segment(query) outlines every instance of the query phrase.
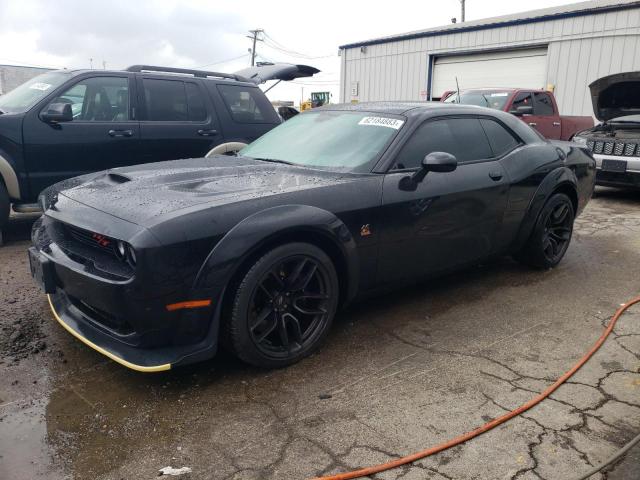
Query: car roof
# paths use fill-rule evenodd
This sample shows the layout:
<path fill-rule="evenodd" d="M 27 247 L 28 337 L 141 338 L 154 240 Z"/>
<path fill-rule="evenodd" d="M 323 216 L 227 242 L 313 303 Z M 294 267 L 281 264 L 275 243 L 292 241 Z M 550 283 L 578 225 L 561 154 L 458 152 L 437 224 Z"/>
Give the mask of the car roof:
<path fill-rule="evenodd" d="M 247 79 L 241 79 L 239 76 L 238 79 L 218 77 L 213 76 L 207 77 L 196 77 L 187 74 L 173 73 L 158 71 L 130 72 L 124 69 L 122 70 L 111 70 L 89 69 L 74 69 L 72 70 L 63 69 L 54 71 L 57 72 L 68 74 L 72 76 L 76 76 L 89 73 L 93 73 L 98 75 L 106 73 L 112 74 L 133 73 L 142 73 L 146 75 L 177 79 L 191 79 L 198 78 L 204 80 L 228 83 L 240 84 L 255 87 L 257 86 Z"/>
<path fill-rule="evenodd" d="M 354 104 L 349 103 L 337 104 L 333 104 L 317 108 L 310 111 L 326 110 L 339 111 L 356 111 L 385 114 L 392 114 L 410 116 L 417 116 L 429 113 L 437 113 L 441 111 L 448 111 L 447 113 L 462 113 L 479 113 L 478 109 L 490 114 L 494 114 L 494 110 L 488 109 L 474 105 L 454 104 L 435 101 L 415 102 L 401 102 L 366 102 Z"/>

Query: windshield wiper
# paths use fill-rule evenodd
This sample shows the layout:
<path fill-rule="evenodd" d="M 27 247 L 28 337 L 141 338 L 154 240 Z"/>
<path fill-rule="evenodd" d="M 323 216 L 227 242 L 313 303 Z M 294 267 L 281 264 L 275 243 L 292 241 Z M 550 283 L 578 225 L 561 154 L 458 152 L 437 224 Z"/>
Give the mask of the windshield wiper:
<path fill-rule="evenodd" d="M 279 163 L 287 165 L 295 165 L 294 163 L 287 161 L 278 159 L 264 158 L 254 157 L 250 157 L 256 160 L 267 162 L 275 163 Z"/>

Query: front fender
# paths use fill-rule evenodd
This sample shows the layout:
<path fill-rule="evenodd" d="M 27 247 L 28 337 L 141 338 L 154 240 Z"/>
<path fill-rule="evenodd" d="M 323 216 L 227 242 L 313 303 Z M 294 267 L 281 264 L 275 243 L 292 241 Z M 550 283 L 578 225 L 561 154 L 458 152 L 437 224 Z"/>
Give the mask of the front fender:
<path fill-rule="evenodd" d="M 572 188 L 577 196 L 577 190 L 578 182 L 575 174 L 570 168 L 563 166 L 550 171 L 542 181 L 538 187 L 531 200 L 525 213 L 519 229 L 515 244 L 515 252 L 522 248 L 530 236 L 534 228 L 539 215 L 544 205 L 553 192 L 566 185 L 568 188 Z"/>
<path fill-rule="evenodd" d="M 230 230 L 215 246 L 202 265 L 195 280 L 194 289 L 224 288 L 242 265 L 244 261 L 269 244 L 281 241 L 286 242 L 288 238 L 313 235 L 325 242 L 329 240 L 342 256 L 347 270 L 347 299 L 353 298 L 357 289 L 357 280 L 358 262 L 356 244 L 350 232 L 343 222 L 332 213 L 316 207 L 301 205 L 284 205 L 266 209 L 247 217 Z"/>

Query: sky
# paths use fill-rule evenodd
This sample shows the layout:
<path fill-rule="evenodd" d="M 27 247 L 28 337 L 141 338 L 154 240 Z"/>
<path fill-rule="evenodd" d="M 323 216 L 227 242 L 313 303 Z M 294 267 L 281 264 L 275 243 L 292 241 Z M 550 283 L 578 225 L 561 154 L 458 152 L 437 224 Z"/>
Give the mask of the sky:
<path fill-rule="evenodd" d="M 316 0 L 279 1 L 147 0 L 0 0 L 0 64 L 33 65 L 57 68 L 95 68 L 120 69 L 133 64 L 145 64 L 233 72 L 250 65 L 248 29 L 264 29 L 266 36 L 256 47 L 258 61 L 302 63 L 318 67 L 322 72 L 313 77 L 279 84 L 267 93 L 271 100 L 293 100 L 296 104 L 313 91 L 331 91 L 333 103 L 338 101 L 340 66 L 337 47 L 347 43 L 448 24 L 452 17 L 460 17 L 460 0 L 395 1 L 391 2 Z M 466 21 L 570 3 L 562 0 L 539 0 L 534 3 L 524 0 L 466 0 Z"/>

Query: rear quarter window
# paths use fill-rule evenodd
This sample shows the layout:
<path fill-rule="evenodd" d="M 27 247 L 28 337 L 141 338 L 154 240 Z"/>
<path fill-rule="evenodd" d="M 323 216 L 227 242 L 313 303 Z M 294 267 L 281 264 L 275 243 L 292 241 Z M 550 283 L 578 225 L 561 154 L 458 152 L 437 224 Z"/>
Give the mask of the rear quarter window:
<path fill-rule="evenodd" d="M 279 123 L 279 117 L 270 103 L 261 91 L 256 87 L 250 87 L 239 85 L 218 85 L 217 87 L 226 107 L 234 121 L 239 123 L 254 124 L 269 123 L 267 124 Z"/>
<path fill-rule="evenodd" d="M 504 126 L 494 120 L 486 119 L 481 119 L 480 122 L 488 138 L 490 146 L 493 152 L 493 157 L 501 157 L 515 148 L 520 144 L 520 141 L 513 136 Z"/>

